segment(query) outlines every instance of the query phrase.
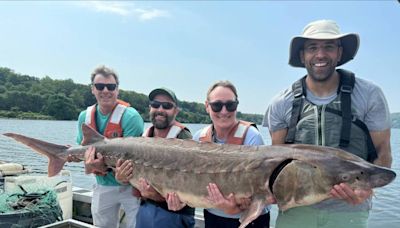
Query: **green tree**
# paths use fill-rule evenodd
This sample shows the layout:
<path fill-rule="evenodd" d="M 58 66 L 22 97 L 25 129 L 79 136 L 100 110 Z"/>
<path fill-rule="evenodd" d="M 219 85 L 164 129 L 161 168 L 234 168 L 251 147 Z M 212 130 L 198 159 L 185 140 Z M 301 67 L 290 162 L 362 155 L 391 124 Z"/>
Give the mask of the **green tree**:
<path fill-rule="evenodd" d="M 4 94 L 7 90 L 6 88 L 3 84 L 1 85 L 0 86 L 0 94 Z"/>
<path fill-rule="evenodd" d="M 142 117 L 145 121 L 149 121 L 149 114 L 148 116 L 149 108 L 149 103 L 148 98 L 146 95 L 140 94 L 137 93 L 132 91 L 128 91 L 120 90 L 119 93 L 119 99 L 120 99 L 127 102 L 140 113 Z"/>
<path fill-rule="evenodd" d="M 74 89 L 71 94 L 70 97 L 73 101 L 73 102 L 76 106 L 77 107 L 83 107 L 84 105 L 84 97 L 83 97 L 81 92 L 77 89 Z"/>
<path fill-rule="evenodd" d="M 0 110 L 4 110 L 9 108 L 6 108 L 6 98 L 4 94 L 0 94 Z"/>
<path fill-rule="evenodd" d="M 58 92 L 56 93 L 62 93 L 69 97 L 70 95 L 74 90 L 76 86 L 72 79 L 69 79 L 65 80 L 53 80 L 52 85 L 54 90 Z"/>
<path fill-rule="evenodd" d="M 74 104 L 72 99 L 67 97 L 63 94 L 59 93 L 60 94 L 55 94 L 48 97 L 47 103 L 44 109 L 45 114 L 47 114 L 54 117 L 59 120 L 73 120 L 77 118 L 78 114 L 78 112 L 75 105 Z"/>
<path fill-rule="evenodd" d="M 28 112 L 28 111 L 35 112 L 40 112 L 41 109 L 44 104 L 44 100 L 43 97 L 37 94 L 32 94 L 28 92 L 22 91 L 7 91 L 5 95 L 4 105 L 6 109 L 11 109 L 11 107 L 18 107 L 19 111 Z"/>
<path fill-rule="evenodd" d="M 15 73 L 11 70 L 12 69 L 0 67 L 0 83 L 3 84 L 8 81 L 8 77 L 13 74 Z"/>

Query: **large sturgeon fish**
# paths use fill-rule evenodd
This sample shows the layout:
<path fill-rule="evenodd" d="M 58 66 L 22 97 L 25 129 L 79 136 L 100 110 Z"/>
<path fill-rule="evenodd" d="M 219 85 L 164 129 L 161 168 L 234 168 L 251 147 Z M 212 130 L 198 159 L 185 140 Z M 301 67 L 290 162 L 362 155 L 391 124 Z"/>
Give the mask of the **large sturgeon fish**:
<path fill-rule="evenodd" d="M 28 146 L 49 158 L 48 171 L 48 176 L 54 176 L 62 169 L 67 160 L 67 155 L 72 154 L 84 161 L 84 153 L 88 146 L 93 146 L 104 156 L 106 165 L 114 167 L 118 159 L 131 160 L 134 165 L 134 176 L 129 182 L 137 188 L 139 178 L 144 178 L 163 196 L 171 192 L 176 192 L 181 200 L 192 207 L 210 208 L 214 207 L 204 198 L 208 195 L 206 187 L 209 183 L 216 183 L 224 195 L 235 194 L 236 199 L 244 197 L 251 197 L 252 201 L 248 210 L 243 213 L 240 228 L 244 227 L 259 216 L 263 209 L 268 203 L 267 198 L 274 196 L 280 210 L 284 211 L 290 208 L 317 203 L 330 197 L 329 193 L 333 185 L 344 182 L 355 188 L 362 189 L 380 187 L 390 183 L 396 176 L 395 172 L 369 163 L 356 156 L 339 149 L 309 145 L 252 146 L 222 145 L 210 143 L 201 143 L 190 140 L 134 137 L 125 138 L 107 139 L 86 125 L 82 125 L 84 138 L 82 146 L 76 147 L 70 147 L 53 144 L 36 139 L 13 133 L 3 134 Z"/>

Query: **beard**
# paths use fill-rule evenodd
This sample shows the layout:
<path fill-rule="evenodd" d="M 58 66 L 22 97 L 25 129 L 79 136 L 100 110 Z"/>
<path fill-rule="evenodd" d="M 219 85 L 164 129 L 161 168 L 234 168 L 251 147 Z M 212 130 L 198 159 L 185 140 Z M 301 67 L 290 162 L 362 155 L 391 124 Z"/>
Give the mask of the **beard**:
<path fill-rule="evenodd" d="M 337 66 L 329 65 L 329 67 L 328 67 L 322 71 L 317 71 L 314 66 L 308 66 L 306 67 L 308 75 L 313 81 L 320 82 L 324 82 L 329 80 L 333 75 L 335 71 L 336 67 Z"/>
<path fill-rule="evenodd" d="M 174 116 L 169 116 L 168 114 L 161 112 L 155 111 L 150 113 L 150 119 L 153 125 L 156 129 L 165 129 L 169 127 L 172 122 L 174 118 Z M 162 116 L 166 118 L 163 120 L 157 120 L 156 118 L 158 116 Z"/>

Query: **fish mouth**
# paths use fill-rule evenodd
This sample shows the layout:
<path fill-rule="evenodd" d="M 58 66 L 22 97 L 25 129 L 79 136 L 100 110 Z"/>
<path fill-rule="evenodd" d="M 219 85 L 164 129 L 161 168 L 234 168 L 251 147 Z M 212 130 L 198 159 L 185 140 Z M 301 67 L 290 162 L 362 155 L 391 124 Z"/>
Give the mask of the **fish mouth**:
<path fill-rule="evenodd" d="M 269 188 L 272 194 L 273 192 L 274 194 L 273 189 L 273 185 L 276 179 L 282 170 L 295 159 L 286 159 L 277 166 L 273 171 L 270 177 L 269 182 Z"/>

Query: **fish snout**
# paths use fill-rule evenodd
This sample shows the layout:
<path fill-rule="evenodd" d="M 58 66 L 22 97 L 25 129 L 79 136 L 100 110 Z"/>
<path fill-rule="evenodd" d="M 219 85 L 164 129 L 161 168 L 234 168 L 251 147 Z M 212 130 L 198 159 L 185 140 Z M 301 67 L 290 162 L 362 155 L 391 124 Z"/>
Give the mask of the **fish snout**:
<path fill-rule="evenodd" d="M 372 174 L 370 178 L 371 184 L 373 188 L 377 187 L 381 187 L 386 185 L 393 181 L 395 179 L 396 175 L 397 174 L 393 171 L 389 169 L 385 168 L 379 168 L 381 167 L 375 169 L 378 169 Z"/>

